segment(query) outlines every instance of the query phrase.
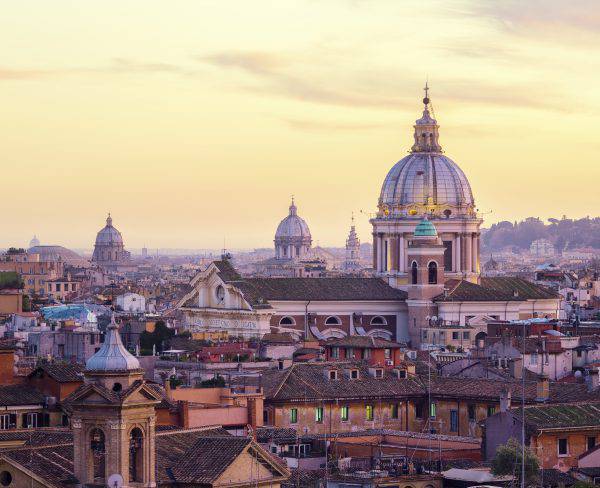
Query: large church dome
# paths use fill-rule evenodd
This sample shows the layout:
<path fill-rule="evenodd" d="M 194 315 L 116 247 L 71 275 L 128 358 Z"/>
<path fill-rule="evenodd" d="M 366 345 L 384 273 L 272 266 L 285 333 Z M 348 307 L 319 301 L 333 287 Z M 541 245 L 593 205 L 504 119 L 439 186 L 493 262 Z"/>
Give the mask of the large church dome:
<path fill-rule="evenodd" d="M 413 216 L 427 214 L 442 217 L 470 216 L 474 214 L 475 204 L 470 185 L 464 173 L 454 161 L 443 154 L 439 141 L 439 127 L 436 120 L 430 114 L 430 99 L 426 96 L 423 101 L 424 105 L 423 115 L 414 125 L 414 142 L 411 153 L 396 163 L 387 174 L 382 186 L 379 201 L 379 216 L 397 215 L 402 216 Z"/>
<path fill-rule="evenodd" d="M 118 244 L 119 245 L 123 245 L 123 240 L 121 234 L 112 224 L 112 219 L 109 213 L 106 223 L 106 226 L 98 232 L 96 239 L 95 244 L 101 246 Z"/>
<path fill-rule="evenodd" d="M 276 231 L 275 239 L 282 238 L 291 238 L 295 237 L 302 238 L 306 238 L 310 239 L 311 237 L 310 231 L 307 224 L 304 219 L 303 219 L 297 215 L 297 208 L 293 200 L 289 208 L 289 213 L 279 224 Z"/>

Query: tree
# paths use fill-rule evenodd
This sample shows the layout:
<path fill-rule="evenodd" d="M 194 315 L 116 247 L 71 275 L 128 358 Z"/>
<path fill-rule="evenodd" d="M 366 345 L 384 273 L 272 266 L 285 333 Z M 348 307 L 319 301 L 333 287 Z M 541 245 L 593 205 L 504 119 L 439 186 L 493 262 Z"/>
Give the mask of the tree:
<path fill-rule="evenodd" d="M 140 348 L 146 352 L 151 351 L 155 345 L 157 351 L 162 352 L 163 348 L 163 343 L 167 342 L 174 335 L 174 331 L 166 326 L 166 324 L 162 321 L 157 321 L 153 332 L 144 331 L 140 336 Z"/>
<path fill-rule="evenodd" d="M 522 448 L 520 443 L 516 439 L 512 438 L 505 444 L 498 447 L 492 463 L 491 473 L 497 476 L 514 476 L 520 481 L 521 477 L 522 455 Z M 539 475 L 539 461 L 533 452 L 529 448 L 525 448 L 525 485 L 534 487 Z"/>
<path fill-rule="evenodd" d="M 208 388 L 225 387 L 225 380 L 221 375 L 217 375 L 217 376 L 208 380 L 201 381 L 200 385 L 202 389 L 203 388 Z"/>

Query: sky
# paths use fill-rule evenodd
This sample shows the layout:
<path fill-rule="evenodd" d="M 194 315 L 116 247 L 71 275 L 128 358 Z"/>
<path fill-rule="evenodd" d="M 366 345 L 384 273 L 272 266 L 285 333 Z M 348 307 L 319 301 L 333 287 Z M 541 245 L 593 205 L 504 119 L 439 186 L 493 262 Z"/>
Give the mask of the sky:
<path fill-rule="evenodd" d="M 291 194 L 311 230 L 314 244 L 343 247 L 353 211 L 360 239 L 370 241 L 369 216 L 375 211 L 382 182 L 393 164 L 406 155 L 412 143 L 412 126 L 422 110 L 423 85 L 427 79 L 445 153 L 459 164 L 469 179 L 485 225 L 502 220 L 600 215 L 600 133 L 600 3 L 594 0 L 441 0 L 236 0 L 21 0 L 3 2 L 0 20 L 0 148 L 3 201 L 0 222 L 0 246 L 26 245 L 35 233 L 43 243 L 90 249 L 109 211 L 128 248 L 222 248 L 271 247 L 277 223 L 287 214 Z"/>

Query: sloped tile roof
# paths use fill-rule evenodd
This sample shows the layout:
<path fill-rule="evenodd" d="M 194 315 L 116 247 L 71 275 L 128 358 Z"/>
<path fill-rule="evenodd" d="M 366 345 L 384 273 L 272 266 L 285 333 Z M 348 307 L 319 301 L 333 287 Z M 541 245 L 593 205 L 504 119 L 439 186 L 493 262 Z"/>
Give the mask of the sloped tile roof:
<path fill-rule="evenodd" d="M 85 368 L 81 365 L 77 364 L 54 362 L 52 363 L 43 363 L 30 374 L 30 377 L 36 373 L 36 371 L 44 371 L 49 376 L 60 383 L 71 382 L 83 382 L 83 373 Z"/>
<path fill-rule="evenodd" d="M 480 285 L 464 280 L 448 280 L 445 284 L 447 291 L 435 298 L 436 301 L 445 302 L 470 301 L 522 301 L 532 299 L 551 299 L 560 297 L 555 292 L 545 287 L 530 282 L 521 278 L 513 277 L 482 277 Z"/>
<path fill-rule="evenodd" d="M 0 385 L 0 406 L 32 405 L 40 405 L 44 403 L 44 395 L 37 390 L 27 385 Z"/>
<path fill-rule="evenodd" d="M 600 402 L 597 403 L 571 404 L 530 406 L 525 408 L 525 417 L 527 425 L 539 430 L 561 428 L 600 427 Z M 522 414 L 520 409 L 515 409 L 512 414 L 521 420 Z"/>

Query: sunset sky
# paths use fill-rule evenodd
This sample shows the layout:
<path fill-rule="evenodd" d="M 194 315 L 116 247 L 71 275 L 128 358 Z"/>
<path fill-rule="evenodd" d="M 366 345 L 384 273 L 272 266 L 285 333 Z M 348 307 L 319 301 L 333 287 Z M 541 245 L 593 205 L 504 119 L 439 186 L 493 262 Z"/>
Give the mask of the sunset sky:
<path fill-rule="evenodd" d="M 0 246 L 26 245 L 35 232 L 43 243 L 89 249 L 109 210 L 128 247 L 211 248 L 243 248 L 271 246 L 277 222 L 287 214 L 291 194 L 295 195 L 299 214 L 308 221 L 315 245 L 343 246 L 354 211 L 361 240 L 370 241 L 369 213 L 375 211 L 382 180 L 395 162 L 405 156 L 412 143 L 412 125 L 421 112 L 422 87 L 428 77 L 443 149 L 465 171 L 486 224 L 532 216 L 546 217 L 600 215 L 600 3 L 596 1 L 530 0 L 509 1 L 305 0 L 113 0 L 14 0 L 3 2 L 0 20 L 0 138 L 3 190 Z"/>

